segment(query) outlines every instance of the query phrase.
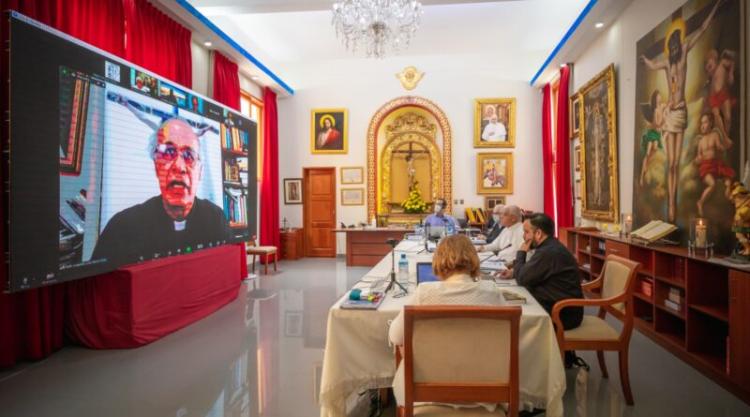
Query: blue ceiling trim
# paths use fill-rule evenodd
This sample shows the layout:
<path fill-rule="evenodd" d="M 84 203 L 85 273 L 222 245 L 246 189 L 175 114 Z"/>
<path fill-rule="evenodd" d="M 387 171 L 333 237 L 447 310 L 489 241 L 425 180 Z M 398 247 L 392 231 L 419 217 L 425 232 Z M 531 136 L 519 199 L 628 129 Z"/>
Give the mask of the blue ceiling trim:
<path fill-rule="evenodd" d="M 213 31 L 217 35 L 225 41 L 242 55 L 259 68 L 279 85 L 292 95 L 296 92 L 267 67 L 224 32 L 220 29 L 204 15 L 201 13 L 186 0 L 175 0 L 178 4 L 199 20 L 207 27 Z"/>
<path fill-rule="evenodd" d="M 589 2 L 557 45 L 536 73 L 529 83 L 533 86 L 536 81 L 552 60 L 569 39 L 583 21 L 593 7 L 594 7 L 598 0 L 590 0 Z"/>

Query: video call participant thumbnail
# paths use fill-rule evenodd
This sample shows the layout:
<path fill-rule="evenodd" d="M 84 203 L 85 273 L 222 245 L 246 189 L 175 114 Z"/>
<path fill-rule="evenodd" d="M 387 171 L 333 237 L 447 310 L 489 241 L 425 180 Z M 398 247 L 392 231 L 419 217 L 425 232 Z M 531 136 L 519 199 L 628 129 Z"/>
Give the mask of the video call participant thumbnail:
<path fill-rule="evenodd" d="M 202 172 L 199 137 L 187 122 L 178 118 L 171 118 L 158 125 L 151 149 L 151 153 L 161 194 L 119 212 L 112 217 L 99 237 L 93 253 L 93 259 L 105 258 L 109 260 L 119 259 L 125 262 L 134 261 L 140 256 L 149 257 L 157 253 L 164 257 L 169 251 L 184 250 L 197 244 L 227 240 L 232 235 L 221 208 L 207 200 L 196 198 L 196 192 L 199 188 Z"/>

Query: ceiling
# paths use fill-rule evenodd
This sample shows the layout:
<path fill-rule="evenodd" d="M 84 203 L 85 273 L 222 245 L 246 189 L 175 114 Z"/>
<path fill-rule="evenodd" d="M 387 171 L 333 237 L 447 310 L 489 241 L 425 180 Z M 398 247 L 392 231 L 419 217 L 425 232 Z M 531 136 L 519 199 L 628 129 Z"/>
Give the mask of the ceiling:
<path fill-rule="evenodd" d="M 467 68 L 501 74 L 503 79 L 530 81 L 587 5 L 590 0 L 515 0 L 493 1 L 467 0 L 423 0 L 422 23 L 409 48 L 397 55 L 378 61 L 350 53 L 336 37 L 331 21 L 331 0 L 187 0 L 191 5 L 294 89 L 298 90 L 328 83 L 339 74 L 388 68 L 389 73 L 416 62 L 421 66 L 436 65 L 442 70 L 463 70 Z M 613 3 L 628 4 L 629 0 L 600 0 L 607 7 L 595 7 L 590 14 L 601 15 L 611 8 Z M 203 30 L 208 41 L 217 38 L 209 31 Z M 180 6 L 173 3 L 170 8 L 179 15 Z M 249 75 L 263 75 L 256 69 L 249 69 Z"/>

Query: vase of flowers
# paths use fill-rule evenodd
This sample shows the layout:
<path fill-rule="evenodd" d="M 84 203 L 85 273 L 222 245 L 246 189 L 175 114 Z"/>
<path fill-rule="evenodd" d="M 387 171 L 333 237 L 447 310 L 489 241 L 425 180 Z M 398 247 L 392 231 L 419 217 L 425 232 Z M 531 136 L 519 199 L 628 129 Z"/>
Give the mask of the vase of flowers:
<path fill-rule="evenodd" d="M 427 204 L 422 197 L 420 192 L 417 186 L 419 182 L 414 182 L 409 191 L 409 196 L 401 205 L 406 213 L 414 214 L 425 213 L 427 210 Z"/>

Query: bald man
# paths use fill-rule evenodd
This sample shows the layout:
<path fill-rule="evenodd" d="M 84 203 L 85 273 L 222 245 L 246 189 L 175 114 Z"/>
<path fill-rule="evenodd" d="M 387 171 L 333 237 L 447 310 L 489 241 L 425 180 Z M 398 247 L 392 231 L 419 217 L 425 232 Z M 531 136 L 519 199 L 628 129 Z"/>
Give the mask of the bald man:
<path fill-rule="evenodd" d="M 508 263 L 516 259 L 516 253 L 524 242 L 523 233 L 522 212 L 518 206 L 510 205 L 503 209 L 500 221 L 504 228 L 498 237 L 490 244 L 478 247 L 479 252 L 489 251 L 498 253 L 498 257 L 503 261 Z"/>
<path fill-rule="evenodd" d="M 202 172 L 199 137 L 187 122 L 178 118 L 170 118 L 157 127 L 150 149 L 160 193 L 142 203 L 120 211 L 111 218 L 98 239 L 92 259 L 119 260 L 123 262 L 137 261 L 141 257 L 149 260 L 156 254 L 163 256 L 180 248 L 183 252 L 189 247 L 208 242 L 224 241 L 230 237 L 230 229 L 223 214 L 223 210 L 208 200 L 197 198 L 196 193 L 200 184 Z"/>

